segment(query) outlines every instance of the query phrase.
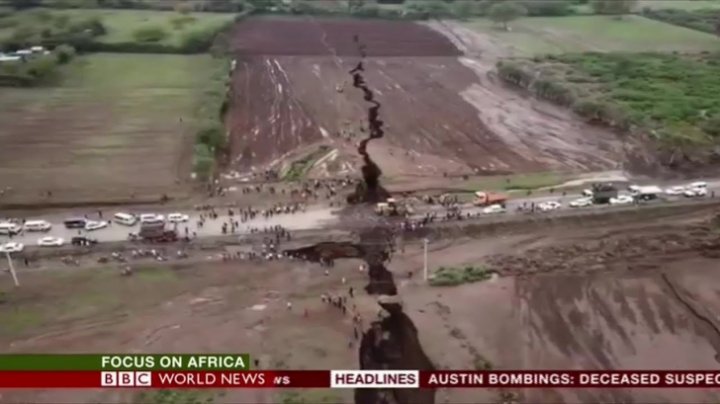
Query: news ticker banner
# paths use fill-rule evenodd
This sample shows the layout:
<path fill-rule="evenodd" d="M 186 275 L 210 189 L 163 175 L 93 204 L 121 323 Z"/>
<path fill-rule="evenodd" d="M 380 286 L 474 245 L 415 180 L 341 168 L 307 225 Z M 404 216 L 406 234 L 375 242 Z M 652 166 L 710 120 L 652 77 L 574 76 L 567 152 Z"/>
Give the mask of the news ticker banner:
<path fill-rule="evenodd" d="M 74 368 L 55 369 L 58 365 L 48 361 L 42 361 L 41 369 L 32 369 L 28 363 L 12 366 L 13 361 L 3 362 L 6 357 L 0 356 L 0 388 L 156 388 L 160 389 L 243 388 L 501 388 L 720 388 L 720 371 L 471 371 L 363 370 L 298 370 L 294 371 L 276 370 L 259 371 L 247 370 L 248 365 L 229 370 L 172 369 L 178 362 L 162 360 L 160 355 L 154 355 L 160 365 L 146 363 L 136 368 L 127 365 L 130 363 L 106 362 L 103 369 L 86 369 L 91 362 L 76 363 Z M 208 359 L 200 360 L 204 355 L 179 355 L 189 363 L 208 368 Z M 221 366 L 232 367 L 231 358 Z M 242 362 L 238 356 L 234 356 L 237 363 Z M 197 357 L 195 361 L 189 361 L 191 356 Z"/>

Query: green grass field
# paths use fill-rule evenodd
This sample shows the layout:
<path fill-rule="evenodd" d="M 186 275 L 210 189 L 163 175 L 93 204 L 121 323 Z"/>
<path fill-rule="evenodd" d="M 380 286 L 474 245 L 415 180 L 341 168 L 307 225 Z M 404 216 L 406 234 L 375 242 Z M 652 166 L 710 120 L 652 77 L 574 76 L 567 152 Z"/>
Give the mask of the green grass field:
<path fill-rule="evenodd" d="M 98 54 L 79 58 L 64 69 L 58 86 L 33 88 L 3 88 L 0 92 L 0 144 L 0 184 L 11 186 L 17 191 L 8 197 L 23 201 L 36 199 L 40 189 L 53 190 L 55 200 L 128 199 L 134 192 L 137 197 L 157 198 L 163 193 L 174 194 L 182 189 L 174 181 L 189 178 L 193 138 L 199 124 L 200 114 L 215 83 L 224 79 L 225 64 L 206 55 L 199 56 L 122 54 Z"/>
<path fill-rule="evenodd" d="M 711 50 L 720 50 L 720 39 L 712 35 L 636 16 L 626 16 L 619 20 L 611 17 L 601 16 L 575 16 L 573 17 L 537 17 L 520 19 L 510 24 L 512 31 L 507 32 L 500 29 L 488 19 L 475 19 L 466 23 L 466 26 L 490 36 L 494 39 L 509 46 L 517 56 L 530 56 L 539 54 L 590 51 L 680 51 L 693 52 Z"/>
<path fill-rule="evenodd" d="M 640 10 L 645 7 L 653 9 L 674 9 L 693 10 L 715 8 L 720 8 L 720 0 L 640 0 L 636 9 Z"/>
<path fill-rule="evenodd" d="M 98 41 L 108 43 L 135 42 L 133 34 L 137 29 L 152 27 L 159 27 L 166 31 L 168 37 L 156 43 L 171 45 L 179 45 L 184 35 L 189 32 L 209 30 L 216 30 L 225 24 L 233 20 L 235 14 L 227 13 L 190 13 L 185 15 L 171 11 L 96 9 L 66 9 L 62 10 L 46 9 L 38 9 L 14 13 L 3 20 L 11 19 L 14 27 L 20 26 L 24 24 L 37 24 L 37 14 L 44 12 L 56 15 L 68 15 L 72 21 L 87 18 L 100 18 L 107 30 L 107 34 L 97 37 Z M 13 33 L 14 28 L 2 28 L 4 24 L 0 24 L 0 39 Z M 184 24 L 174 25 L 173 20 L 186 19 Z"/>

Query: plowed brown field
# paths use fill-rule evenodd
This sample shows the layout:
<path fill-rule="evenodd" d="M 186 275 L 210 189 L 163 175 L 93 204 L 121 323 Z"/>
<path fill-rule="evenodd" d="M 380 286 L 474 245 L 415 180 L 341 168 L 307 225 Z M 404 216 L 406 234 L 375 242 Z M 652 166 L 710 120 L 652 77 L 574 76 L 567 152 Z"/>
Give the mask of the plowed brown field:
<path fill-rule="evenodd" d="M 386 137 L 372 144 L 370 151 L 388 177 L 412 177 L 474 171 L 490 173 L 502 173 L 560 169 L 584 171 L 614 167 L 622 154 L 614 136 L 589 127 L 570 117 L 549 112 L 508 91 L 483 96 L 478 87 L 489 79 L 472 66 L 472 60 L 463 57 L 451 40 L 429 27 L 409 22 L 334 19 L 288 18 L 283 19 L 257 18 L 239 23 L 234 32 L 233 44 L 237 65 L 233 80 L 233 97 L 227 121 L 232 139 L 233 168 L 243 170 L 274 162 L 303 146 L 320 142 L 336 148 L 339 156 L 352 160 L 355 155 L 354 145 L 362 137 L 367 107 L 360 94 L 350 86 L 348 73 L 360 60 L 354 41 L 356 35 L 365 47 L 368 58 L 365 64 L 366 78 L 382 105 L 380 114 L 386 125 Z"/>

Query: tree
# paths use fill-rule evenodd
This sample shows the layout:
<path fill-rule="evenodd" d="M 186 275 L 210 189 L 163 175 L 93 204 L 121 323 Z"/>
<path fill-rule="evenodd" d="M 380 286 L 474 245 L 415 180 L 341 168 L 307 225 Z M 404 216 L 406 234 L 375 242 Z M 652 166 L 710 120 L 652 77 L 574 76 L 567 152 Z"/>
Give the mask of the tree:
<path fill-rule="evenodd" d="M 493 5 L 488 11 L 488 15 L 491 20 L 498 23 L 502 23 L 505 30 L 510 31 L 508 23 L 527 14 L 527 10 L 522 6 L 513 2 L 504 2 Z"/>
<path fill-rule="evenodd" d="M 362 8 L 365 2 L 364 0 L 348 0 L 348 10 L 351 14 L 352 13 Z"/>
<path fill-rule="evenodd" d="M 637 3 L 637 0 L 593 0 L 592 5 L 594 11 L 598 14 L 612 15 L 621 16 L 625 14 L 629 14 L 633 9 Z"/>
<path fill-rule="evenodd" d="M 35 7 L 39 6 L 41 4 L 41 0 L 9 0 L 8 3 L 10 6 L 16 9 L 21 9 Z"/>

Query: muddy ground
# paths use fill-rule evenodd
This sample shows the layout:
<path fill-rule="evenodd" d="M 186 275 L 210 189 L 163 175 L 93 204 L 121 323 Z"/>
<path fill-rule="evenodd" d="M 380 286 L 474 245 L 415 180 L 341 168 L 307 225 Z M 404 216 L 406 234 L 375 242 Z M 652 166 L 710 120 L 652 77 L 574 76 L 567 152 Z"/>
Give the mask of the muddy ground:
<path fill-rule="evenodd" d="M 389 179 L 440 176 L 444 173 L 473 172 L 498 173 L 558 170 L 586 171 L 621 167 L 630 153 L 614 134 L 586 125 L 568 113 L 522 97 L 489 79 L 487 73 L 501 55 L 472 48 L 498 46 L 491 43 L 461 42 L 447 29 L 410 23 L 364 20 L 262 18 L 243 21 L 235 28 L 233 47 L 238 64 L 233 80 L 234 96 L 227 121 L 232 137 L 233 168 L 243 171 L 270 163 L 282 164 L 308 157 L 320 143 L 330 146 L 329 150 L 308 160 L 311 165 L 325 156 L 310 172 L 319 176 L 352 170 L 355 143 L 364 136 L 362 95 L 350 87 L 348 71 L 360 60 L 351 40 L 356 34 L 365 44 L 369 58 L 365 66 L 367 80 L 376 89 L 384 110 L 387 136 L 371 145 L 370 151 Z"/>
<path fill-rule="evenodd" d="M 397 278 L 405 309 L 418 327 L 424 349 L 438 367 L 471 370 L 485 361 L 500 369 L 654 369 L 716 369 L 720 338 L 715 328 L 720 279 L 717 274 L 720 232 L 708 226 L 709 213 L 686 213 L 654 221 L 627 218 L 616 224 L 589 228 L 581 222 L 542 228 L 536 226 L 431 242 L 429 257 L 430 268 L 467 264 L 486 265 L 501 272 L 501 277 L 481 283 L 443 288 L 426 286 L 421 280 L 423 253 L 418 241 L 407 241 L 388 266 Z M 130 277 L 120 277 L 117 270 L 104 267 L 21 273 L 23 288 L 12 291 L 9 275 L 0 276 L 3 294 L 0 306 L 0 344 L 5 352 L 251 352 L 265 368 L 355 368 L 357 361 L 350 317 L 320 301 L 321 293 L 345 294 L 352 285 L 357 296 L 351 301 L 366 322 L 377 316 L 377 304 L 362 291 L 367 275 L 358 271 L 359 260 L 341 260 L 326 277 L 319 265 L 301 262 L 278 262 L 260 265 L 241 262 L 196 264 L 148 264 Z M 718 402 L 717 392 L 688 389 L 623 391 L 537 390 L 518 391 L 523 402 Z M 130 402 L 139 399 L 134 391 L 3 391 L 0 402 Z M 288 394 L 278 391 L 213 391 L 214 402 L 280 402 Z M 496 401 L 500 392 L 481 390 L 438 391 L 437 403 L 471 403 Z M 302 391 L 298 394 L 313 402 L 351 402 L 351 391 Z M 294 304 L 290 312 L 285 308 L 288 300 Z"/>

